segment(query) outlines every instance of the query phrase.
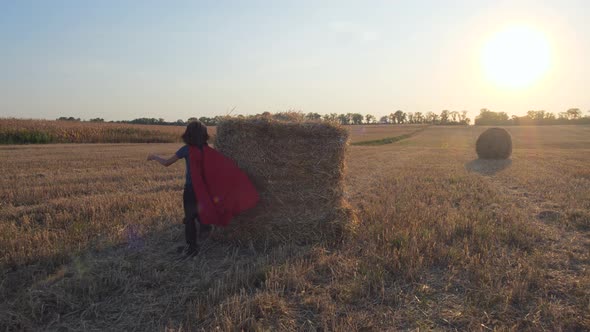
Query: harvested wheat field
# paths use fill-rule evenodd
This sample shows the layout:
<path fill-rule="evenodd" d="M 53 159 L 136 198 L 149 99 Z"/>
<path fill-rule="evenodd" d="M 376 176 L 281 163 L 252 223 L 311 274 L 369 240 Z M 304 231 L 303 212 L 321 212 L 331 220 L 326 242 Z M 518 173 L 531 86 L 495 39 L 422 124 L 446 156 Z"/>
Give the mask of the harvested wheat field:
<path fill-rule="evenodd" d="M 344 197 L 355 210 L 360 226 L 338 243 L 318 242 L 263 247 L 243 245 L 221 239 L 208 239 L 198 256 L 183 261 L 174 248 L 183 241 L 182 206 L 183 166 L 180 162 L 166 169 L 144 161 L 149 152 L 171 155 L 180 144 L 116 144 L 0 146 L 0 330 L 138 330 L 142 331 L 277 330 L 590 330 L 590 126 L 571 126 L 507 127 L 513 142 L 512 158 L 500 163 L 477 160 L 475 141 L 486 127 L 432 126 L 393 144 L 348 147 L 345 156 Z M 359 141 L 359 134 L 351 129 L 351 141 Z"/>
<path fill-rule="evenodd" d="M 374 125 L 354 125 L 346 126 L 350 133 L 350 138 L 352 143 L 357 143 L 367 141 L 378 140 L 405 135 L 411 134 L 424 128 L 428 125 L 420 124 L 390 125 L 376 124 Z"/>

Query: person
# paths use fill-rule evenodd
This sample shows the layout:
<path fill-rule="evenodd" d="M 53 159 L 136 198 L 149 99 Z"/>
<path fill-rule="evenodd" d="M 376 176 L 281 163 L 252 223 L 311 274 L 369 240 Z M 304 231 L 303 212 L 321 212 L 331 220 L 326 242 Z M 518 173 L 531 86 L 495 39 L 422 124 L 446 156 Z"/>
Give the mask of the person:
<path fill-rule="evenodd" d="M 207 142 L 209 138 L 206 126 L 197 120 L 188 124 L 182 138 L 185 144 L 173 155 L 167 159 L 154 154 L 149 154 L 147 160 L 159 162 L 163 166 L 168 167 L 181 159 L 185 160 L 186 169 L 183 196 L 184 217 L 183 222 L 185 226 L 185 234 L 186 246 L 178 248 L 178 252 L 183 252 L 188 256 L 193 256 L 197 254 L 199 249 L 197 242 L 197 237 L 204 239 L 210 233 L 212 226 L 208 224 L 204 224 L 199 217 L 197 198 L 195 192 L 191 176 L 190 153 L 191 148 L 197 148 L 201 151 L 208 146 Z"/>

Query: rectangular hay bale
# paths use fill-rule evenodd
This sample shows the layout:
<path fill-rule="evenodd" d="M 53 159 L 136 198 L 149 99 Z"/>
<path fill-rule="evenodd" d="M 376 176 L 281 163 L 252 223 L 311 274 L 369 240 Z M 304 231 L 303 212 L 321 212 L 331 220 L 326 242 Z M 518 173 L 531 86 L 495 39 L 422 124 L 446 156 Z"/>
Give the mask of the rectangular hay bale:
<path fill-rule="evenodd" d="M 344 224 L 350 211 L 345 207 L 343 179 L 345 167 L 345 154 L 348 143 L 348 131 L 338 125 L 325 122 L 296 122 L 278 121 L 267 118 L 227 118 L 218 125 L 215 146 L 220 152 L 236 161 L 240 168 L 246 172 L 260 193 L 260 202 L 257 207 L 237 217 L 225 233 L 232 239 L 241 242 L 252 242 L 256 244 L 283 243 L 306 243 L 327 240 L 333 240 L 342 235 Z"/>

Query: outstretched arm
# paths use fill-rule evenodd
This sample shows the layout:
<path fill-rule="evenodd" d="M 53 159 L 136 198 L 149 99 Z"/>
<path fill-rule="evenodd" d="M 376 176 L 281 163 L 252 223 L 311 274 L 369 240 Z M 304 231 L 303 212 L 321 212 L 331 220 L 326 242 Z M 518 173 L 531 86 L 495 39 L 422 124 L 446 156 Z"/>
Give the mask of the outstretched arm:
<path fill-rule="evenodd" d="M 147 160 L 150 161 L 154 160 L 159 162 L 162 165 L 166 167 L 171 165 L 180 159 L 175 155 L 171 156 L 170 158 L 166 159 L 160 156 L 154 154 L 150 154 L 149 156 L 148 154 Z"/>

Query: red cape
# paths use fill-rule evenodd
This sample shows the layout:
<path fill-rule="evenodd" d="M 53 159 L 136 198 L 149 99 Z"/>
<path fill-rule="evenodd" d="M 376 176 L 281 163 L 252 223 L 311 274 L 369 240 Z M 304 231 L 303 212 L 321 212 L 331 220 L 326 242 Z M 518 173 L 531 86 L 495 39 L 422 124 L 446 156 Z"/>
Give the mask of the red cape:
<path fill-rule="evenodd" d="M 227 226 L 233 217 L 242 212 L 254 207 L 258 203 L 259 197 L 258 193 L 246 174 L 237 166 L 235 162 L 205 144 L 202 150 L 195 146 L 189 146 L 189 160 L 191 180 L 198 204 L 199 220 L 204 224 Z"/>

